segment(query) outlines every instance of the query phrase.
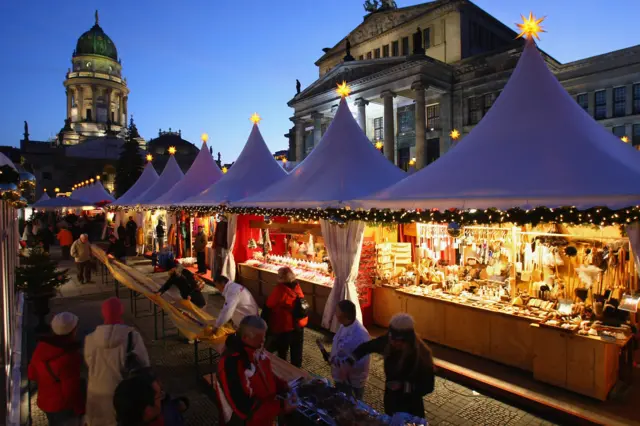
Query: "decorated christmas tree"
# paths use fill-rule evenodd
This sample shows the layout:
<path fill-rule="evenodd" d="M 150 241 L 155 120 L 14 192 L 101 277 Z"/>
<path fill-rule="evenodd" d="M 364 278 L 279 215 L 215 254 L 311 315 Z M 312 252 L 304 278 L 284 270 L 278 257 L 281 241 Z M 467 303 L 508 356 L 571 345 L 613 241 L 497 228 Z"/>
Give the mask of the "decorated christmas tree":
<path fill-rule="evenodd" d="M 16 267 L 16 286 L 17 290 L 22 291 L 30 298 L 43 296 L 53 295 L 54 291 L 69 280 L 68 269 L 62 270 L 58 269 L 58 262 L 51 259 L 49 255 L 43 250 L 41 246 L 37 246 L 29 250 L 28 256 L 22 259 L 21 266 Z"/>

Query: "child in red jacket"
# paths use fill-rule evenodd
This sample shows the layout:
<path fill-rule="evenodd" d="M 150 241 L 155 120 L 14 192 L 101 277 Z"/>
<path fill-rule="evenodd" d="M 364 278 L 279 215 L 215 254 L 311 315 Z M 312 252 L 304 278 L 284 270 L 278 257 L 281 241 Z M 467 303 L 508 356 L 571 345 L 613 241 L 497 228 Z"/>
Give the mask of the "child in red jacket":
<path fill-rule="evenodd" d="M 304 329 L 307 325 L 309 317 L 294 317 L 294 308 L 300 299 L 304 300 L 304 295 L 291 268 L 283 267 L 278 270 L 278 283 L 266 301 L 266 305 L 270 312 L 268 323 L 272 338 L 269 350 L 276 351 L 279 357 L 286 360 L 289 349 L 291 352 L 291 364 L 300 368 L 302 364 Z"/>
<path fill-rule="evenodd" d="M 68 312 L 63 312 L 56 315 L 51 322 L 53 334 L 39 341 L 33 354 L 28 369 L 29 380 L 37 382 L 38 388 L 37 406 L 45 412 L 50 426 L 66 424 L 75 419 L 79 419 L 84 414 L 85 406 L 85 401 L 80 374 L 83 360 L 79 350 L 80 345 L 76 338 L 76 333 L 78 322 L 78 316 Z"/>

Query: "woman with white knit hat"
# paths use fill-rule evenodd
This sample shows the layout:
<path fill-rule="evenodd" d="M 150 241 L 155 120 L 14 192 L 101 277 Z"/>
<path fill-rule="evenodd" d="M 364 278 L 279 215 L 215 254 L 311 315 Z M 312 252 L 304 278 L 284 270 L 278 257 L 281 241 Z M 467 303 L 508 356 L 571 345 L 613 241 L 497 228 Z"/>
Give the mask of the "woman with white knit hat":
<path fill-rule="evenodd" d="M 386 381 L 384 399 L 385 414 L 391 415 L 398 413 L 407 413 L 424 419 L 424 412 L 423 397 L 433 391 L 435 378 L 432 354 L 430 349 L 415 333 L 413 318 L 407 314 L 401 313 L 396 315 L 391 319 L 388 333 L 358 346 L 347 361 L 351 365 L 361 358 L 372 353 L 377 353 L 383 355 Z"/>
<path fill-rule="evenodd" d="M 79 421 L 85 410 L 85 400 L 82 380 L 80 374 L 83 361 L 79 350 L 80 344 L 75 337 L 78 323 L 78 316 L 68 312 L 63 312 L 56 315 L 51 322 L 52 335 L 44 337 L 39 341 L 33 354 L 28 369 L 28 378 L 38 384 L 37 406 L 46 414 L 50 426 L 64 425 Z"/>

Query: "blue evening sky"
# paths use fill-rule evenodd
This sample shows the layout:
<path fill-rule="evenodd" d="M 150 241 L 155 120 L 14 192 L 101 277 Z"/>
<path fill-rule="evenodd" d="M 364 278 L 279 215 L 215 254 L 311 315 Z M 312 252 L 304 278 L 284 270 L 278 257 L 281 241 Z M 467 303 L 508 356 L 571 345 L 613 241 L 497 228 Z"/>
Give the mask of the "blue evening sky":
<path fill-rule="evenodd" d="M 250 115 L 255 111 L 262 115 L 261 132 L 272 151 L 288 148 L 285 134 L 291 126 L 292 111 L 286 104 L 295 93 L 295 78 L 301 79 L 303 89 L 317 78 L 316 60 L 321 56 L 323 47 L 331 47 L 361 22 L 364 15 L 363 0 L 200 0 L 172 1 L 120 0 L 98 1 L 5 0 L 0 2 L 0 37 L 2 97 L 0 104 L 0 145 L 18 145 L 23 131 L 23 120 L 29 121 L 31 139 L 44 140 L 54 135 L 63 125 L 66 103 L 62 82 L 78 37 L 93 25 L 95 9 L 99 9 L 101 26 L 116 44 L 130 90 L 129 108 L 143 137 L 147 139 L 157 136 L 158 129 L 181 129 L 184 139 L 197 143 L 202 132 L 208 132 L 215 152 L 220 151 L 224 162 L 235 161 L 250 132 Z M 540 47 L 562 63 L 640 44 L 640 36 L 633 26 L 634 18 L 640 15 L 640 0 L 475 0 L 476 4 L 513 28 L 521 13 L 533 12 L 547 17 Z M 399 7 L 425 3 L 418 0 L 396 0 Z"/>

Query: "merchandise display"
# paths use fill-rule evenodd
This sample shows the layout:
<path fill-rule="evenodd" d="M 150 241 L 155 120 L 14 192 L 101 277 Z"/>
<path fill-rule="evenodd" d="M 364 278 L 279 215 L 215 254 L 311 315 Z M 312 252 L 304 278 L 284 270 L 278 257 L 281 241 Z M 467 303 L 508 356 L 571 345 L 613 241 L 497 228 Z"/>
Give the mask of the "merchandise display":
<path fill-rule="evenodd" d="M 278 269 L 285 266 L 290 267 L 298 279 L 311 282 L 317 284 L 332 287 L 333 279 L 329 273 L 329 265 L 325 262 L 318 262 L 296 259 L 291 257 L 285 256 L 270 255 L 264 256 L 260 253 L 254 253 L 254 258 L 246 261 L 246 265 L 277 273 Z"/>

